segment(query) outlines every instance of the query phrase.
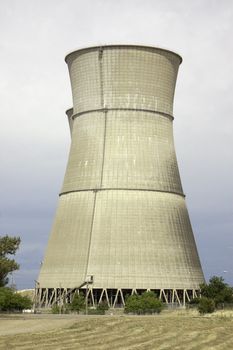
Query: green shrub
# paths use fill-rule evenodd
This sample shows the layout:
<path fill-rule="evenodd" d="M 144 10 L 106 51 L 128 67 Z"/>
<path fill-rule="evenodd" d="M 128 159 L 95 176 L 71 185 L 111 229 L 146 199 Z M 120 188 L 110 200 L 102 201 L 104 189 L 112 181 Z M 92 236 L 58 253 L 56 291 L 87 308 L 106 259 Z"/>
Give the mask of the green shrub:
<path fill-rule="evenodd" d="M 162 311 L 163 307 L 163 303 L 158 299 L 157 298 L 153 292 L 145 292 L 141 295 L 137 295 L 135 294 L 130 296 L 126 299 L 125 306 L 125 311 L 126 313 L 147 314 L 159 313 Z"/>
<path fill-rule="evenodd" d="M 102 311 L 105 313 L 105 310 L 106 312 L 109 308 L 107 301 L 103 301 L 97 305 L 97 310 Z"/>
<path fill-rule="evenodd" d="M 134 294 L 132 295 L 127 297 L 125 303 L 125 309 L 124 309 L 126 313 L 140 313 L 138 312 L 142 311 L 141 304 L 141 296 L 137 295 L 138 294 Z"/>
<path fill-rule="evenodd" d="M 62 306 L 55 304 L 53 305 L 51 309 L 52 314 L 69 314 L 70 310 L 70 305 L 65 303 L 66 304 L 60 305 Z"/>
<path fill-rule="evenodd" d="M 205 297 L 202 297 L 199 301 L 198 306 L 198 310 L 200 314 L 213 313 L 215 310 L 215 303 L 213 299 Z"/>
<path fill-rule="evenodd" d="M 10 288 L 5 287 L 1 287 L 0 290 L 0 311 L 21 311 L 24 309 L 30 309 L 32 306 L 32 302 L 30 298 L 26 296 L 23 296 L 18 293 L 17 293 Z"/>
<path fill-rule="evenodd" d="M 75 311 L 78 313 L 82 310 L 86 309 L 85 308 L 85 298 L 83 294 L 84 293 L 79 293 L 81 294 L 75 294 L 73 299 L 70 305 L 70 310 Z"/>
<path fill-rule="evenodd" d="M 59 314 L 60 312 L 60 307 L 56 304 L 53 305 L 51 310 L 52 314 Z"/>
<path fill-rule="evenodd" d="M 163 307 L 163 303 L 157 298 L 153 292 L 144 292 L 142 295 L 142 301 L 141 299 L 142 307 L 144 313 L 148 313 L 152 314 L 153 313 L 159 313 L 161 312 Z"/>
<path fill-rule="evenodd" d="M 225 283 L 223 278 L 221 277 L 214 276 L 209 280 L 209 284 L 204 283 L 200 285 L 201 292 L 201 296 L 209 298 L 214 300 L 216 307 L 224 305 L 224 303 L 233 303 L 233 288 L 231 287 L 226 283 Z"/>
<path fill-rule="evenodd" d="M 188 304 L 190 305 L 197 306 L 199 304 L 200 300 L 200 298 L 198 297 L 194 297 L 196 298 L 191 299 Z"/>

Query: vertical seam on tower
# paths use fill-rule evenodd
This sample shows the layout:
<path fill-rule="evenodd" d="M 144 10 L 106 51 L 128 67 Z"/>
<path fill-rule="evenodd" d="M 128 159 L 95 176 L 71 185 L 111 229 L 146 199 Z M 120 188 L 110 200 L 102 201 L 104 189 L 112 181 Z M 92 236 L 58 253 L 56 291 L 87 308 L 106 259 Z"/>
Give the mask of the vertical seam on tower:
<path fill-rule="evenodd" d="M 104 93 L 104 89 L 103 68 L 103 49 L 101 46 L 99 49 L 98 61 L 99 59 L 100 85 L 100 89 L 101 107 L 103 108 L 104 114 L 104 129 L 103 142 L 102 161 L 101 173 L 100 182 L 100 190 L 102 187 L 103 180 L 103 176 L 105 157 L 105 152 L 106 134 L 107 115 L 107 109 L 105 109 Z"/>
<path fill-rule="evenodd" d="M 102 108 L 106 107 L 104 105 L 104 99 L 103 82 L 103 65 L 102 61 L 103 55 L 103 49 L 101 46 L 99 49 L 98 62 L 99 60 L 99 67 L 100 83 L 100 103 Z"/>
<path fill-rule="evenodd" d="M 93 228 L 94 222 L 95 212 L 96 204 L 96 200 L 97 190 L 92 191 L 94 192 L 94 199 L 92 215 L 91 226 L 90 230 L 90 234 L 88 250 L 87 262 L 86 266 L 86 270 L 84 278 L 86 279 L 89 265 L 90 253 L 92 237 Z"/>
<path fill-rule="evenodd" d="M 96 201 L 97 194 L 98 190 L 94 190 L 94 199 L 92 217 L 91 223 L 90 234 L 88 252 L 86 269 L 85 278 L 86 278 L 88 272 L 90 256 L 92 237 L 94 222 L 95 215 Z M 104 101 L 103 82 L 103 70 L 102 63 L 103 49 L 104 48 L 100 47 L 98 56 L 100 80 L 100 99 L 101 107 L 104 108 Z M 102 167 L 101 171 L 100 188 L 102 187 L 103 170 L 104 164 L 105 148 L 105 144 L 106 124 L 106 112 L 105 110 L 104 119 L 104 135 L 103 148 L 103 152 Z"/>
<path fill-rule="evenodd" d="M 102 189 L 103 179 L 104 166 L 105 160 L 105 152 L 106 136 L 107 120 L 107 110 L 105 110 L 104 113 L 104 129 L 103 146 L 102 163 L 101 174 L 100 185 L 100 189 Z"/>

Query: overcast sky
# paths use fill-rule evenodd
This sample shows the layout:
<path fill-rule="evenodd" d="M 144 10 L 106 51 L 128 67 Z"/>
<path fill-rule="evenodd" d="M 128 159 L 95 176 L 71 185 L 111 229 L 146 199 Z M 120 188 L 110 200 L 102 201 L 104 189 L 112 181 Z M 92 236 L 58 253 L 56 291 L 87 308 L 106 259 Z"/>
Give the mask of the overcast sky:
<path fill-rule="evenodd" d="M 226 0 L 52 0 L 0 0 L 0 94 L 1 122 L 0 133 L 1 171 L 0 234 L 20 235 L 22 239 L 20 250 L 16 257 L 21 266 L 21 270 L 13 275 L 19 289 L 33 287 L 43 257 L 54 215 L 64 175 L 70 142 L 69 128 L 64 111 L 73 105 L 68 72 L 64 59 L 66 53 L 83 46 L 112 43 L 136 43 L 164 47 L 177 52 L 184 58 L 178 76 L 174 109 L 174 131 L 177 156 L 184 190 L 198 249 L 206 279 L 213 275 L 222 275 L 228 283 L 233 284 L 233 100 L 233 0 Z"/>

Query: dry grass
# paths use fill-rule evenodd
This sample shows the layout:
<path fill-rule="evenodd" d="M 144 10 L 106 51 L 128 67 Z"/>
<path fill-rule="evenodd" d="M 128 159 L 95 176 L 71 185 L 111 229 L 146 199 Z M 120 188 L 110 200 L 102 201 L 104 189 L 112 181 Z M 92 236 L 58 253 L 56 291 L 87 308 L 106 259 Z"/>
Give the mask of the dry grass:
<path fill-rule="evenodd" d="M 52 315 L 28 316 L 9 319 L 0 319 L 0 334 L 5 334 L 15 321 L 15 332 L 7 335 L 0 336 L 0 349 L 21 349 L 25 350 L 38 349 L 68 349 L 121 350 L 136 349 L 145 350 L 149 349 L 178 350 L 226 349 L 233 350 L 233 312 L 217 313 L 208 317 L 200 317 L 194 312 L 184 312 L 166 312 L 157 316 L 67 316 Z M 4 327 L 1 327 L 5 322 L 5 333 L 4 332 Z"/>

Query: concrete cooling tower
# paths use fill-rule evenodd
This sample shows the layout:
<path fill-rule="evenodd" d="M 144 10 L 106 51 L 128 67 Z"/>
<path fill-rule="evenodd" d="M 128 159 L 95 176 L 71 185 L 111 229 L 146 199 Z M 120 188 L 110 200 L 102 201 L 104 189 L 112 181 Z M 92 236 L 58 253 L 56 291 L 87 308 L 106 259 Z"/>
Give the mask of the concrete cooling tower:
<path fill-rule="evenodd" d="M 178 69 L 182 59 L 178 54 L 161 48 L 131 45 L 108 45 L 97 47 L 91 47 L 75 51 L 66 56 L 71 81 L 73 100 L 73 108 L 67 111 L 72 139 L 67 167 L 51 234 L 37 284 L 36 295 L 39 306 L 50 306 L 62 300 L 70 301 L 75 293 L 83 290 L 90 305 L 96 305 L 105 299 L 112 308 L 124 304 L 126 294 L 141 293 L 146 290 L 153 290 L 164 302 L 183 304 L 195 296 L 204 279 L 182 188 L 173 141 L 173 99 Z"/>

